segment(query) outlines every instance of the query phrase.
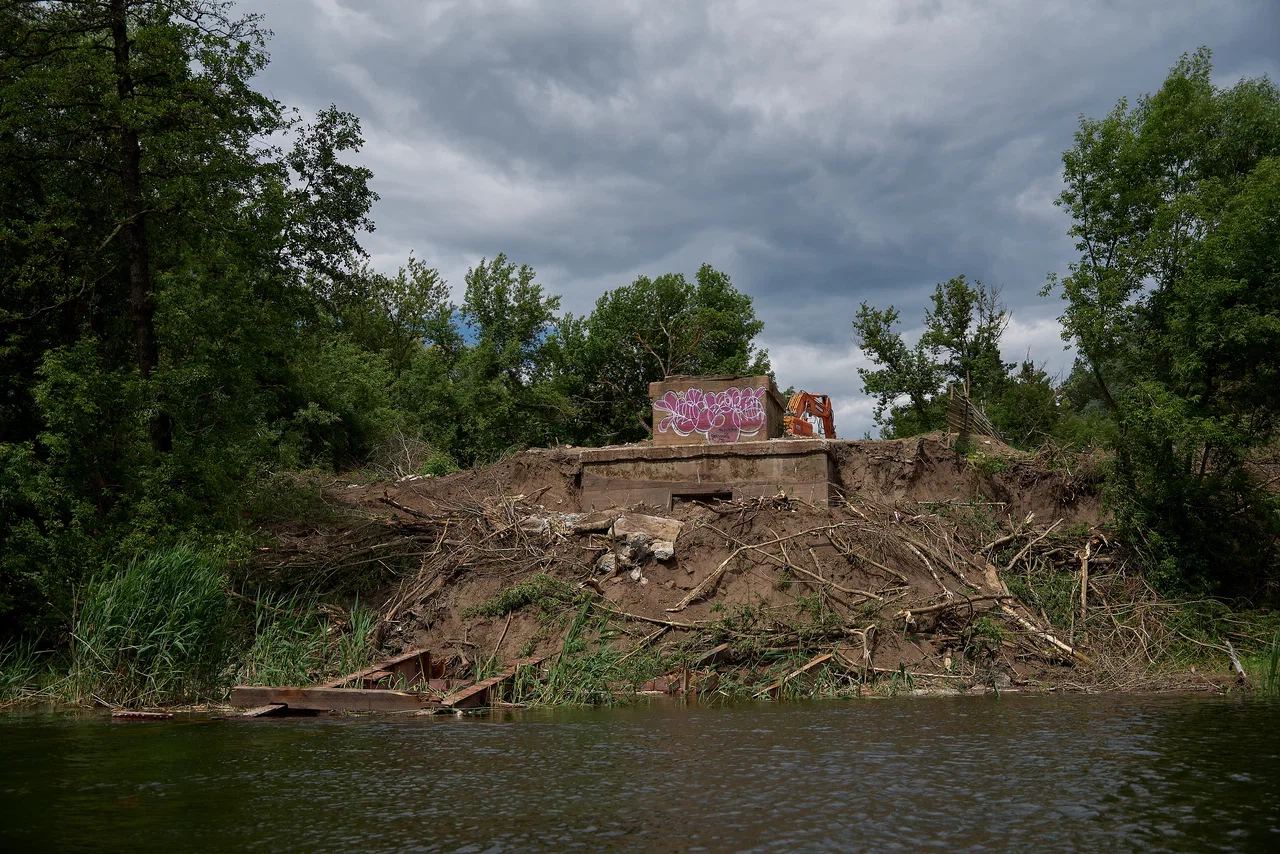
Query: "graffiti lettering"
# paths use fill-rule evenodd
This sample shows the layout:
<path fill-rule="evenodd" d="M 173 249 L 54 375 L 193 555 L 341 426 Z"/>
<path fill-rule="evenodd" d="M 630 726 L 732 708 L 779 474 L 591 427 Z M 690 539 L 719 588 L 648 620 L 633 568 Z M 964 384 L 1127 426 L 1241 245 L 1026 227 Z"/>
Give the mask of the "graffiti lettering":
<path fill-rule="evenodd" d="M 742 436 L 755 436 L 764 426 L 767 419 L 762 401 L 767 388 L 742 388 L 732 387 L 720 392 L 707 392 L 696 388 L 681 392 L 670 391 L 653 402 L 659 432 L 674 432 L 683 438 L 696 432 L 707 437 L 708 442 L 715 444 L 738 442 Z"/>

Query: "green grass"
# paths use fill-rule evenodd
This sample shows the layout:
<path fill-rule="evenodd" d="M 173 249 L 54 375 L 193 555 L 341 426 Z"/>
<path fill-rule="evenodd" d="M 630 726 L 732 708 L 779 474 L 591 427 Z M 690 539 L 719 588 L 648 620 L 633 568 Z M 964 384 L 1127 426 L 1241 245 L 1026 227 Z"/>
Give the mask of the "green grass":
<path fill-rule="evenodd" d="M 227 664 L 231 650 L 231 610 L 221 563 L 187 545 L 142 555 L 123 568 L 108 567 L 87 584 L 77 608 L 72 639 L 69 687 L 71 698 L 78 702 L 95 701 L 114 706 L 178 703 L 208 699 L 218 692 L 221 674 Z"/>
<path fill-rule="evenodd" d="M 549 616 L 562 610 L 564 605 L 577 603 L 585 597 L 584 592 L 566 582 L 555 579 L 543 572 L 525 581 L 511 587 L 477 605 L 462 612 L 463 617 L 500 617 L 522 609 L 532 604 L 538 604 L 540 612 Z"/>
<path fill-rule="evenodd" d="M 286 598 L 265 596 L 253 602 L 251 637 L 237 664 L 235 679 L 239 684 L 305 686 L 356 671 L 368 665 L 377 650 L 373 641 L 378 618 L 374 612 L 357 604 L 344 614 L 340 609 L 319 606 L 299 597 Z"/>
<path fill-rule="evenodd" d="M 53 666 L 52 653 L 40 649 L 37 642 L 26 639 L 14 639 L 0 646 L 0 706 L 21 700 L 40 696 L 49 690 L 57 681 L 57 674 Z"/>
<path fill-rule="evenodd" d="M 1246 671 L 1253 683 L 1254 689 L 1260 695 L 1270 697 L 1280 697 L 1280 631 L 1277 631 L 1269 645 L 1261 650 L 1259 654 L 1244 658 L 1243 663 Z"/>

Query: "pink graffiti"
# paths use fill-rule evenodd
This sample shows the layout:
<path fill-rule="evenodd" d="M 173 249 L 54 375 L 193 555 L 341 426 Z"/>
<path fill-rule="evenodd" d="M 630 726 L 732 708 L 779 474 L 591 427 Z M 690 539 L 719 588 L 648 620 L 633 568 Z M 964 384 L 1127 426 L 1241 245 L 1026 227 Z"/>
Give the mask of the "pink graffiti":
<path fill-rule="evenodd" d="M 696 432 L 706 436 L 711 443 L 730 443 L 739 441 L 742 435 L 755 435 L 765 425 L 766 417 L 762 401 L 766 388 L 730 388 L 720 392 L 708 392 L 695 388 L 682 392 L 669 391 L 653 403 L 654 411 L 660 415 L 657 427 L 659 432 L 673 431 L 683 437 Z"/>

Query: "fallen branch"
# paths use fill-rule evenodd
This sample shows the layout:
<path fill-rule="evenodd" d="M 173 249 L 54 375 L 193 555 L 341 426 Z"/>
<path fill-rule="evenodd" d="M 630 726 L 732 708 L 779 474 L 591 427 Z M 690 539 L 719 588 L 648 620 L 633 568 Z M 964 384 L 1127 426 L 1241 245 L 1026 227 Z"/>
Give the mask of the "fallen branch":
<path fill-rule="evenodd" d="M 1036 538 L 1023 547 L 1005 567 L 1004 572 L 1006 573 L 1010 572 L 1020 559 L 1026 554 L 1037 544 L 1044 539 L 1058 527 L 1063 520 L 1059 519 L 1050 526 Z"/>
<path fill-rule="evenodd" d="M 978 602 L 1010 599 L 1015 598 L 1010 595 L 1002 594 L 991 594 L 964 598 L 919 608 L 905 608 L 899 611 L 896 616 L 909 618 L 915 616 L 934 613 L 950 609 L 958 608 Z"/>
<path fill-rule="evenodd" d="M 1038 628 L 1013 610 L 1009 605 L 1001 603 L 1001 609 L 1021 627 L 1028 632 L 1053 646 L 1075 659 L 1088 666 L 1092 666 L 1094 662 L 1089 658 L 1047 632 Z"/>
<path fill-rule="evenodd" d="M 718 581 L 733 560 L 746 550 L 759 550 L 764 546 L 776 544 L 820 531 L 829 531 L 843 526 L 842 523 L 810 529 L 793 534 L 776 537 L 770 540 L 754 544 L 745 544 L 736 549 L 707 576 L 673 607 L 665 609 L 668 613 L 682 611 L 699 598 Z M 737 540 L 712 525 L 704 525 L 732 542 Z M 770 555 L 776 561 L 778 559 Z"/>

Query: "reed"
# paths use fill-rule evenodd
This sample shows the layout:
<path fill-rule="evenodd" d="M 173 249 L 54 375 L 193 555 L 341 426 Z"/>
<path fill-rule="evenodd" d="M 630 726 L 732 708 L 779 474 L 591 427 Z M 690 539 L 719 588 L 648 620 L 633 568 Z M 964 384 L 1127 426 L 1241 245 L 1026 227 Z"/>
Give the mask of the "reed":
<path fill-rule="evenodd" d="M 245 650 L 239 657 L 235 681 L 240 684 L 306 686 L 361 669 L 369 663 L 375 651 L 376 613 L 357 604 L 348 610 L 316 604 L 299 596 L 286 597 L 265 595 L 253 601 L 252 633 Z"/>
<path fill-rule="evenodd" d="M 1260 695 L 1270 697 L 1280 697 L 1280 631 L 1277 631 L 1269 646 L 1263 648 L 1260 654 L 1251 658 L 1247 669 L 1254 682 L 1254 690 Z"/>
<path fill-rule="evenodd" d="M 39 649 L 38 643 L 30 639 L 16 638 L 0 646 L 0 707 L 46 695 L 56 681 L 57 677 L 52 666 L 49 653 Z"/>
<path fill-rule="evenodd" d="M 188 702 L 213 698 L 231 651 L 231 610 L 221 563 L 189 546 L 181 545 L 139 556 L 122 569 L 108 567 L 86 585 L 75 616 L 68 683 L 70 698 L 77 702 L 95 701 L 115 707 Z"/>

